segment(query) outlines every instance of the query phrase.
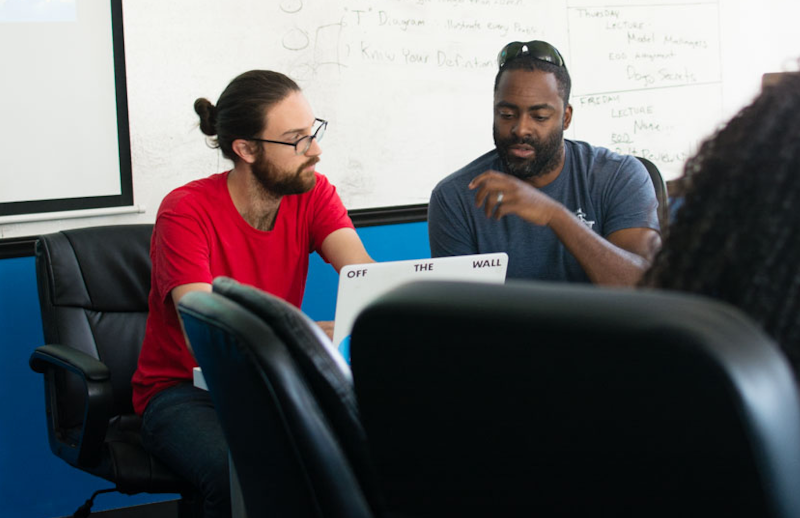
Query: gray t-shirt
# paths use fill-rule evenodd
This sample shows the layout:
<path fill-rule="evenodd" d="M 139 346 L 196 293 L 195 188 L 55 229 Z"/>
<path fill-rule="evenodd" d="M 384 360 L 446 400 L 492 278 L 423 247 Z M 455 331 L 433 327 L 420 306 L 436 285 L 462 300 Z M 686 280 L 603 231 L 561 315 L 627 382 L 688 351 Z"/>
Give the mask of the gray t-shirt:
<path fill-rule="evenodd" d="M 490 169 L 505 172 L 497 151 L 493 150 L 442 180 L 433 190 L 428 210 L 428 229 L 432 257 L 495 252 L 506 252 L 509 256 L 507 278 L 532 279 L 553 281 L 590 282 L 587 276 L 575 258 L 563 245 L 550 228 L 529 223 L 512 214 L 497 220 L 487 218 L 481 208 L 475 206 L 475 192 L 467 187 L 473 178 Z M 645 168 L 635 157 L 619 155 L 607 149 L 565 139 L 565 162 L 563 170 L 555 180 L 540 190 L 560 202 L 599 235 L 606 237 L 613 232 L 628 228 L 650 228 L 658 231 L 657 202 L 653 185 Z"/>

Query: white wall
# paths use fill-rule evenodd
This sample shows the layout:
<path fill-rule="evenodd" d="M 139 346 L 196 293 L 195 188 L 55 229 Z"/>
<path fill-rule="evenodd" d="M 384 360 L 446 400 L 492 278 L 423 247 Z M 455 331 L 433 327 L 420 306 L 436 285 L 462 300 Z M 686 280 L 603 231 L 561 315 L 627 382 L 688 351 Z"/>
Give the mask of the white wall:
<path fill-rule="evenodd" d="M 426 194 L 434 182 L 491 147 L 491 82 L 495 72 L 490 66 L 479 72 L 481 81 L 461 70 L 414 69 L 415 79 L 430 77 L 433 88 L 451 92 L 433 104 L 398 103 L 395 97 L 380 90 L 390 78 L 398 79 L 399 70 L 374 68 L 337 83 L 327 80 L 335 75 L 321 68 L 313 79 L 293 61 L 276 58 L 269 45 L 289 34 L 310 33 L 300 14 L 320 20 L 330 16 L 331 0 L 128 0 L 123 3 L 135 204 L 146 209 L 144 213 L 23 223 L 0 224 L 0 237 L 26 236 L 71 227 L 125 223 L 152 222 L 161 199 L 174 187 L 230 167 L 217 151 L 207 148 L 192 108 L 194 99 L 203 95 L 215 102 L 225 85 L 239 73 L 252 68 L 275 68 L 297 77 L 319 116 L 333 118 L 319 168 L 338 185 L 346 204 L 352 208 L 398 204 L 376 198 L 376 183 L 385 183 L 390 193 L 411 182 Z M 708 33 L 719 35 L 720 57 L 709 65 L 720 66 L 722 98 L 713 100 L 721 122 L 757 94 L 762 73 L 797 68 L 794 59 L 800 55 L 800 40 L 794 36 L 800 5 L 793 0 L 722 0 L 710 3 L 718 8 L 718 26 Z M 583 39 L 582 34 L 564 33 L 565 14 L 569 5 L 602 5 L 592 0 L 566 2 L 513 0 L 515 13 L 524 13 L 538 29 L 517 35 L 511 30 L 485 39 L 492 42 L 478 49 L 465 42 L 476 34 L 464 34 L 465 43 L 445 35 L 447 45 L 461 45 L 492 60 L 504 41 L 545 38 L 562 47 Z M 469 12 L 484 14 L 496 8 L 479 0 L 349 0 L 335 3 L 342 12 L 354 17 L 353 7 L 426 12 L 457 17 Z M 430 165 L 427 160 L 396 172 L 390 160 L 384 165 L 368 168 L 343 150 L 342 142 L 371 143 L 377 155 L 403 149 L 403 160 L 433 156 L 437 149 L 418 150 L 414 138 L 421 137 L 440 143 L 448 161 Z M 705 115 L 696 107 L 680 105 L 671 108 L 689 122 Z M 433 35 L 399 33 L 419 48 L 429 45 Z M 624 1 L 611 2 L 616 6 L 655 5 L 652 0 Z M 406 81 L 402 86 L 407 89 L 419 88 L 418 81 Z M 576 124 L 589 114 L 576 108 Z M 393 32 L 380 41 L 385 46 L 393 44 Z M 464 120 L 462 112 L 471 110 L 479 115 Z M 443 115 L 450 125 L 431 124 Z M 413 202 L 428 201 L 419 195 Z M 681 3 L 662 0 L 655 4 Z M 296 18 L 287 14 L 300 9 Z M 580 135 L 568 135 L 601 143 Z M 589 92 L 584 80 L 580 88 Z M 573 68 L 573 76 L 582 74 Z"/>

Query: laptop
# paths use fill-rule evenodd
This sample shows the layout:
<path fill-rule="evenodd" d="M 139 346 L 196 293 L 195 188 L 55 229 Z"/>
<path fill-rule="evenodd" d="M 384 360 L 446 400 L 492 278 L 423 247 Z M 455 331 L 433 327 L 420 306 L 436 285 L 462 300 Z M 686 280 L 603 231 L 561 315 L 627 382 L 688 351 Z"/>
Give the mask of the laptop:
<path fill-rule="evenodd" d="M 508 257 L 506 253 L 482 254 L 349 265 L 340 270 L 334 329 L 333 343 L 349 364 L 350 358 L 349 344 L 352 327 L 357 316 L 367 305 L 381 295 L 400 285 L 413 281 L 436 280 L 471 281 L 477 282 L 504 283 L 506 275 Z"/>

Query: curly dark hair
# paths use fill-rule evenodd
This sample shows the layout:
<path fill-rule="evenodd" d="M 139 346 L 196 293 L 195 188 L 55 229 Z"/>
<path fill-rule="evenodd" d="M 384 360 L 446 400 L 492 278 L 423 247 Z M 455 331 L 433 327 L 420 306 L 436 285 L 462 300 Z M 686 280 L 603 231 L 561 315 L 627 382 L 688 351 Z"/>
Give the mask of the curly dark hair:
<path fill-rule="evenodd" d="M 800 206 L 795 207 L 795 202 L 800 202 L 800 73 L 791 72 L 774 85 L 766 86 L 757 98 L 702 144 L 697 154 L 686 162 L 684 173 L 687 189 L 684 205 L 680 209 L 651 268 L 642 279 L 641 285 L 702 294 L 733 304 L 746 313 L 780 344 L 796 370 L 800 373 Z"/>

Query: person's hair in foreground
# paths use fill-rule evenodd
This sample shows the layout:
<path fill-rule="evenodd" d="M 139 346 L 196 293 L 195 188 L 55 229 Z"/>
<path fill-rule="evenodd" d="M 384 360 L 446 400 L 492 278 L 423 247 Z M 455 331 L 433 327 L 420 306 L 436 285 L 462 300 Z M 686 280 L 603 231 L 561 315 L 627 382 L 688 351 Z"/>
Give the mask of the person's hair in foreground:
<path fill-rule="evenodd" d="M 776 84 L 766 87 L 754 102 L 745 108 L 701 146 L 698 153 L 685 165 L 685 176 L 688 186 L 685 201 L 668 233 L 663 247 L 642 280 L 642 285 L 707 295 L 735 305 L 757 322 L 780 344 L 797 370 L 800 366 L 800 72 L 788 73 Z"/>

